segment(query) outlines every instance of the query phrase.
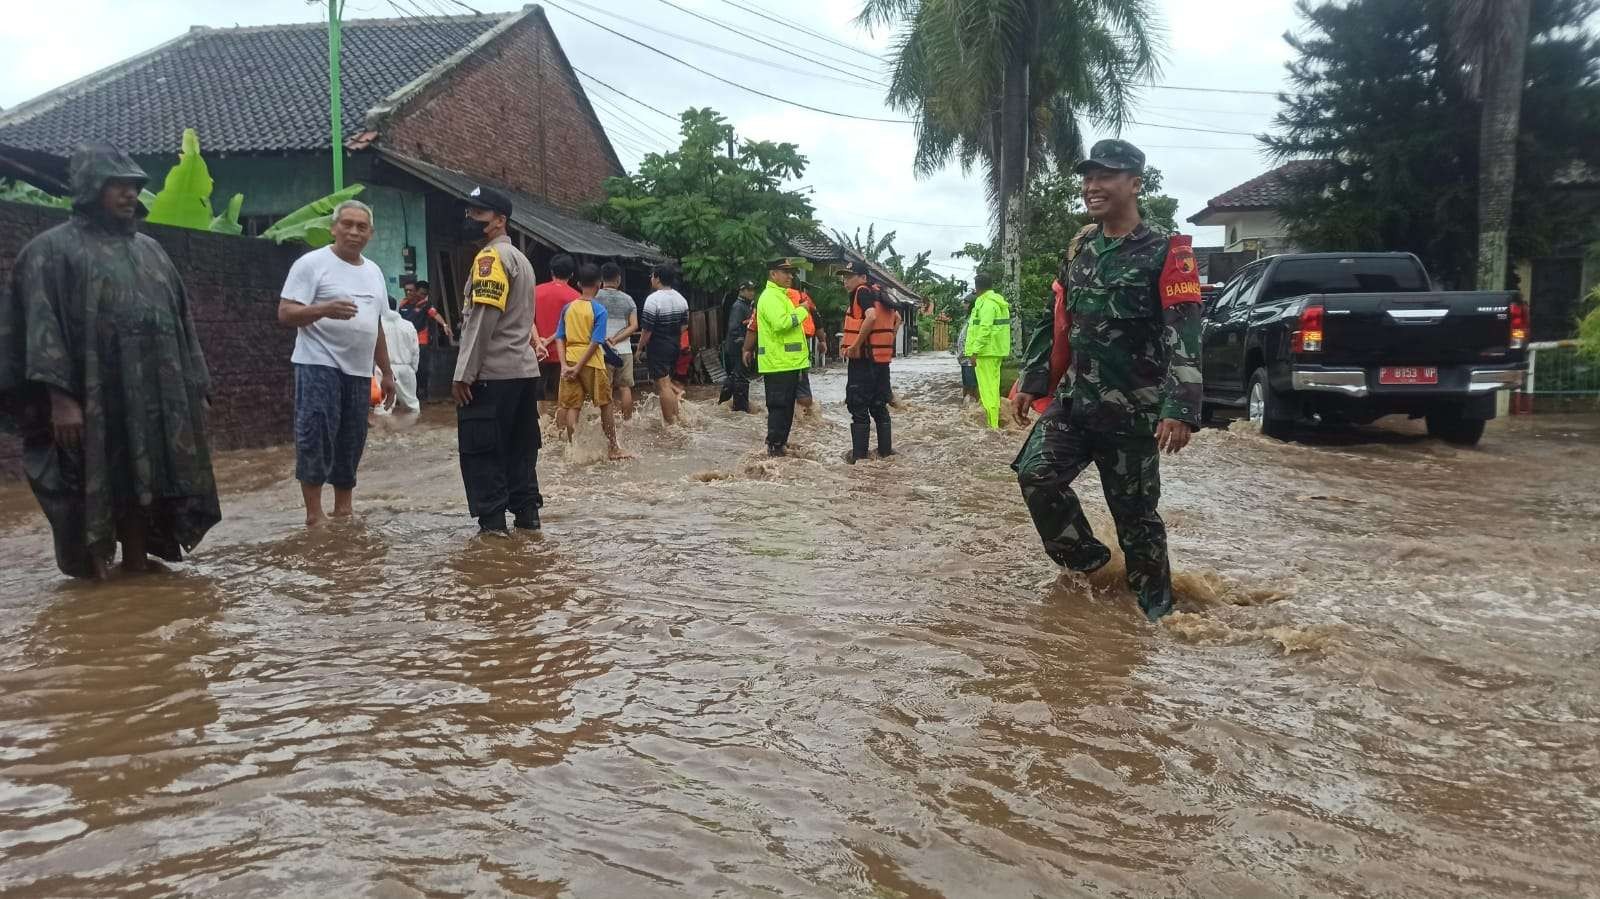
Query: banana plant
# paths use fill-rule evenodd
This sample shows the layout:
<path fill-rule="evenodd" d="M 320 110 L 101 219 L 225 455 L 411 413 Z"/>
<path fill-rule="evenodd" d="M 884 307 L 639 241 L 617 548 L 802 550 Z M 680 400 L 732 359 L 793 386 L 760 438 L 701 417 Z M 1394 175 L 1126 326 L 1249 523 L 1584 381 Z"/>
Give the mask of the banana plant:
<path fill-rule="evenodd" d="M 286 215 L 261 234 L 261 238 L 280 243 L 296 240 L 303 242 L 314 248 L 325 246 L 331 243 L 332 212 L 338 204 L 354 197 L 364 190 L 364 185 L 354 184 L 344 189 L 313 201 Z"/>
<path fill-rule="evenodd" d="M 184 131 L 178 164 L 168 171 L 161 191 L 152 194 L 148 189 L 141 192 L 141 200 L 148 211 L 148 221 L 152 223 L 236 235 L 243 231 L 237 219 L 243 200 L 242 194 L 234 194 L 222 215 L 214 214 L 211 202 L 214 183 L 202 154 L 197 132 L 191 128 Z"/>
<path fill-rule="evenodd" d="M 0 200 L 59 208 L 70 208 L 71 202 L 70 197 L 56 197 L 25 182 L 18 180 L 0 179 Z"/>

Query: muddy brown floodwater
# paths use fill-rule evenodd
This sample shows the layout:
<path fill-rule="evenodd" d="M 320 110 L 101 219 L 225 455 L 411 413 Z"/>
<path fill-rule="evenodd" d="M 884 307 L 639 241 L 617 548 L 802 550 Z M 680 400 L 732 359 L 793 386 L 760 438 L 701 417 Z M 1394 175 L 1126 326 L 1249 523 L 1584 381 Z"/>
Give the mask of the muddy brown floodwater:
<path fill-rule="evenodd" d="M 667 431 L 647 415 L 622 430 L 637 462 L 604 463 L 596 426 L 543 458 L 544 534 L 480 544 L 465 513 L 447 408 L 407 431 L 375 432 L 363 467 L 358 521 L 304 532 L 289 450 L 228 454 L 219 461 L 226 519 L 174 573 L 87 587 L 57 577 L 43 523 L 24 487 L 0 489 L 0 894 L 11 896 L 1325 896 L 1600 895 L 1600 426 L 1595 418 L 1536 417 L 1495 423 L 1480 450 L 1448 448 L 1403 422 L 1345 437 L 1276 444 L 1244 429 L 1208 430 L 1163 471 L 1181 613 L 1150 626 L 1120 583 L 1120 559 L 1093 583 L 1058 577 L 1039 549 L 1007 466 L 1021 433 L 985 434 L 960 402 L 953 360 L 941 354 L 897 363 L 899 459 L 847 468 L 841 373 L 817 376 L 824 414 L 797 425 L 798 459 L 760 458 L 762 420 L 691 402 L 686 427 Z M 1108 528 L 1092 472 L 1083 481 L 1097 528 Z"/>

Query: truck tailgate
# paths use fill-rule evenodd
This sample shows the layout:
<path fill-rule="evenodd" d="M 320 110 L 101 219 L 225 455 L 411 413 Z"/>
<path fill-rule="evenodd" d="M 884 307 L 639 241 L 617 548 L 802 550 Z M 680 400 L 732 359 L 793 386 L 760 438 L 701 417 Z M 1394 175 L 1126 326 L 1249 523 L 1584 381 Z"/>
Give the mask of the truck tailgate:
<path fill-rule="evenodd" d="M 1509 306 L 1517 296 L 1511 292 L 1451 292 L 1323 294 L 1306 298 L 1306 304 L 1322 304 L 1325 310 L 1324 345 L 1318 362 L 1328 365 L 1440 365 L 1515 361 L 1509 349 Z"/>

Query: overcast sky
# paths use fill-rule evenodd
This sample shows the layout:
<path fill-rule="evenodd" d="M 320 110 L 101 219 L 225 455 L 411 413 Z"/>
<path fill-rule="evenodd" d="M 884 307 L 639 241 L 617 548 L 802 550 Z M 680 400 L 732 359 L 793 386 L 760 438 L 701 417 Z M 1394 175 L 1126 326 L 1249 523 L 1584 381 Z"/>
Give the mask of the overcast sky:
<path fill-rule="evenodd" d="M 865 33 L 852 23 L 861 0 L 551 0 L 544 7 L 572 63 L 642 102 L 674 114 L 689 106 L 711 106 L 728 116 L 743 137 L 793 141 L 811 161 L 804 178 L 824 225 L 849 232 L 873 222 L 898 232 L 897 248 L 908 255 L 927 248 L 946 272 L 965 274 L 971 266 L 948 255 L 968 240 L 984 240 L 988 223 L 981 179 L 953 168 L 920 180 L 912 170 L 915 139 L 910 125 L 856 121 L 785 105 L 713 80 L 583 21 L 579 15 L 642 39 L 680 58 L 744 86 L 831 111 L 881 118 L 904 118 L 884 104 L 881 56 L 893 35 Z M 1179 221 L 1201 209 L 1208 198 L 1270 167 L 1251 135 L 1265 130 L 1277 102 L 1270 96 L 1175 90 L 1171 87 L 1256 91 L 1282 88 L 1289 50 L 1281 34 L 1296 26 L 1291 0 L 1153 0 L 1169 52 L 1160 85 L 1143 93 L 1133 124 L 1120 135 L 1138 144 L 1166 175 L 1165 190 L 1180 200 Z M 218 27 L 312 21 L 325 16 L 325 6 L 303 0 L 74 0 L 64 5 L 10 2 L 0 25 L 0 106 L 7 107 L 170 39 L 195 24 Z M 675 123 L 594 85 L 585 84 L 625 164 L 632 168 L 647 150 L 665 149 Z M 347 18 L 380 18 L 425 10 L 464 9 L 452 0 L 348 0 Z M 877 86 L 855 83 L 846 75 L 791 58 L 673 8 L 674 4 L 772 41 L 788 44 L 800 56 L 877 81 Z M 482 11 L 513 11 L 523 4 L 504 0 L 470 0 L 465 4 Z M 755 15 L 756 10 L 801 25 L 850 47 L 840 46 Z M 1220 243 L 1220 228 L 1193 229 L 1197 245 Z"/>

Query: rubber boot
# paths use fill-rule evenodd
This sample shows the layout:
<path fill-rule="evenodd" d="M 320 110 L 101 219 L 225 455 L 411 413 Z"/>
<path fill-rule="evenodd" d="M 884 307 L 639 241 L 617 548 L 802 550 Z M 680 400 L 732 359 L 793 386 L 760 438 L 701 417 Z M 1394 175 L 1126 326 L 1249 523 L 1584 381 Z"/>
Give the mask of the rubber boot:
<path fill-rule="evenodd" d="M 880 459 L 895 455 L 892 446 L 892 422 L 886 418 L 877 423 L 877 435 L 878 455 Z"/>
<path fill-rule="evenodd" d="M 870 424 L 851 422 L 852 454 L 855 461 L 868 459 L 870 428 Z"/>

